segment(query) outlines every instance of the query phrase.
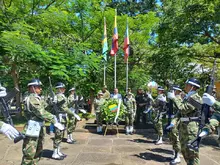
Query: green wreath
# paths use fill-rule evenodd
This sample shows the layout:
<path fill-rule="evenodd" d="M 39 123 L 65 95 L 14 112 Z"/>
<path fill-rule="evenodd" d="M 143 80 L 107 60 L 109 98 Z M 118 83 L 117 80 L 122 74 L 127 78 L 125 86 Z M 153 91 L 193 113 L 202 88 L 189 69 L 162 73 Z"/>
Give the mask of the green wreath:
<path fill-rule="evenodd" d="M 118 103 L 119 103 L 118 99 L 111 99 L 113 98 L 110 99 L 105 101 L 103 105 L 101 107 L 101 116 L 102 120 L 105 120 L 107 124 L 109 123 L 113 123 L 115 118 L 117 114 L 118 108 Z M 123 106 L 123 101 L 121 101 L 120 109 L 119 114 L 117 120 L 117 122 L 120 121 L 124 120 L 125 108 L 124 104 Z"/>

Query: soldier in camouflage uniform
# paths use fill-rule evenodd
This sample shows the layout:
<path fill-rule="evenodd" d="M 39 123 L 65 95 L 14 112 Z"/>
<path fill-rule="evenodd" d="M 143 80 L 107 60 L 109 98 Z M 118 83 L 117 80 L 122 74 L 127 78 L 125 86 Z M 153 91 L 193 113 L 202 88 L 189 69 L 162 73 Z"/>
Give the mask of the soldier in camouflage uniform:
<path fill-rule="evenodd" d="M 201 138 L 202 138 L 214 132 L 215 132 L 216 128 L 220 126 L 220 102 L 216 101 L 215 98 L 207 93 L 204 93 L 203 97 L 202 100 L 203 98 L 203 103 L 208 105 L 212 107 L 215 111 L 211 117 L 209 121 L 209 124 L 206 124 L 203 128 L 200 134 L 199 135 L 199 139 L 198 139 L 200 143 Z"/>
<path fill-rule="evenodd" d="M 65 90 L 65 86 L 62 82 L 58 82 L 55 87 L 57 90 L 57 91 L 54 102 L 57 104 L 59 111 L 59 112 L 60 113 L 56 114 L 58 119 L 60 122 L 62 124 L 66 126 L 67 124 L 68 116 L 72 116 L 74 115 L 72 111 L 68 108 L 68 101 L 64 94 Z M 52 157 L 52 158 L 57 159 L 59 159 L 60 155 L 59 152 L 63 155 L 60 156 L 65 157 L 66 157 L 66 155 L 60 152 L 60 145 L 64 136 L 64 131 L 60 131 L 60 130 L 55 128 L 55 132 L 54 145 L 53 144 L 54 151 Z M 63 101 L 64 99 L 64 103 L 62 104 L 58 104 L 61 103 Z M 73 142 L 69 143 L 72 144 L 73 144 Z"/>
<path fill-rule="evenodd" d="M 47 121 L 53 123 L 56 128 L 62 130 L 64 130 L 64 128 L 61 124 L 57 122 L 53 115 L 45 110 L 45 104 L 44 100 L 41 99 L 40 94 L 42 89 L 41 88 L 41 82 L 37 79 L 32 79 L 28 84 L 29 95 L 26 97 L 24 101 L 25 105 L 24 114 L 28 122 L 25 126 L 24 130 L 25 134 L 25 137 L 23 143 L 22 150 L 23 152 L 22 165 L 36 165 L 39 160 L 40 160 L 43 147 L 44 131 L 43 127 L 44 125 L 44 121 Z"/>
<path fill-rule="evenodd" d="M 136 111 L 136 100 L 134 99 L 134 95 L 133 97 L 131 92 L 128 92 L 126 98 L 125 96 L 124 102 L 126 106 L 126 115 L 125 119 L 126 125 L 126 134 L 127 136 L 130 132 L 131 136 L 133 133 L 133 128 L 134 118 Z"/>
<path fill-rule="evenodd" d="M 199 152 L 188 148 L 187 144 L 197 136 L 198 128 L 198 123 L 192 120 L 194 119 L 198 119 L 199 115 L 199 110 L 201 106 L 202 100 L 197 91 L 200 87 L 200 83 L 197 79 L 193 78 L 191 78 L 186 81 L 185 85 L 185 89 L 186 95 L 183 99 L 183 101 L 181 101 L 175 97 L 174 93 L 170 92 L 168 92 L 168 98 L 173 100 L 174 104 L 176 105 L 179 110 L 177 117 L 180 119 L 179 130 L 180 137 L 181 151 L 185 160 L 187 164 L 188 165 L 198 165 L 200 164 L 199 157 Z M 170 122 L 172 125 L 176 125 L 175 121 Z"/>
<path fill-rule="evenodd" d="M 77 120 L 75 116 L 71 115 L 68 115 L 68 119 L 67 132 L 67 142 L 70 143 L 77 142 L 75 141 L 77 140 L 73 139 L 73 135 L 72 134 L 75 129 L 76 125 L 76 120 Z M 75 88 L 72 88 L 69 90 L 71 93 L 68 98 L 68 103 L 69 108 L 73 108 L 73 110 L 76 110 L 76 102 L 78 101 L 78 97 L 75 92 Z"/>
<path fill-rule="evenodd" d="M 172 120 L 173 124 L 175 121 L 175 125 L 172 124 L 172 123 L 165 129 L 169 130 L 170 129 L 169 137 L 173 147 L 174 153 L 174 157 L 172 161 L 171 160 L 170 164 L 176 164 L 181 162 L 180 155 L 181 150 L 179 138 L 179 125 L 180 121 L 178 117 L 176 116 L 178 112 L 178 108 L 177 108 L 174 103 L 173 108 L 173 117 L 170 118 L 174 118 Z M 176 99 L 180 102 L 182 101 L 182 99 L 181 94 L 182 90 L 178 85 L 174 85 L 173 88 Z"/>
<path fill-rule="evenodd" d="M 155 119 L 154 120 L 155 128 L 158 134 L 158 138 L 155 143 L 157 145 L 163 144 L 163 139 L 162 141 L 163 133 L 163 126 L 162 119 L 166 113 L 165 109 L 166 101 L 166 96 L 164 94 L 164 88 L 160 86 L 156 89 L 158 90 L 158 95 L 156 99 L 154 100 L 152 99 L 153 101 L 152 105 L 154 109 L 154 110 L 156 113 L 157 114 Z M 149 97 L 152 98 L 152 97 L 152 95 L 151 97 L 149 93 Z"/>
<path fill-rule="evenodd" d="M 107 86 L 105 84 L 102 90 L 103 95 L 103 99 L 107 99 L 106 100 L 110 98 L 110 93 L 107 89 Z"/>
<path fill-rule="evenodd" d="M 103 95 L 102 91 L 99 91 L 98 94 L 97 98 L 94 100 L 94 103 L 96 115 L 97 130 L 97 133 L 101 133 L 102 131 L 102 126 L 101 111 L 101 106 L 104 104 L 105 100 L 104 98 L 103 100 Z"/>

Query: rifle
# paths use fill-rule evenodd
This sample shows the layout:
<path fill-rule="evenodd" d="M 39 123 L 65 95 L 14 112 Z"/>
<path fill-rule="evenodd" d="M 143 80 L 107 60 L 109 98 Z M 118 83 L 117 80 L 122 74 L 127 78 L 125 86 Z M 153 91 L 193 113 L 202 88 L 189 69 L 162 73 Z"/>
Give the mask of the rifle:
<path fill-rule="evenodd" d="M 49 79 L 49 87 L 50 95 L 52 98 L 52 102 L 51 103 L 53 107 L 53 113 L 56 115 L 58 115 L 59 111 L 59 109 L 56 103 L 54 102 L 55 98 L 55 93 L 53 92 L 51 80 L 50 76 L 48 77 Z M 61 104 L 63 103 L 59 103 L 59 105 Z M 64 101 L 65 103 L 65 100 Z"/>
<path fill-rule="evenodd" d="M 202 129 L 205 125 L 205 124 L 209 123 L 209 118 L 211 117 L 210 106 L 206 104 L 202 104 L 201 110 L 200 112 L 200 116 L 197 121 L 199 122 L 199 127 L 197 135 L 197 138 L 192 141 L 191 143 L 187 144 L 188 147 L 196 151 L 200 150 L 199 149 L 200 144 L 201 140 L 201 137 L 199 137 L 200 132 L 201 134 Z M 212 72 L 210 78 L 210 83 L 206 88 L 205 94 L 206 93 L 207 93 L 211 95 L 212 95 L 213 90 L 214 86 L 215 78 L 214 78 L 216 67 L 216 59 L 217 61 L 216 57 L 213 64 L 213 67 Z"/>

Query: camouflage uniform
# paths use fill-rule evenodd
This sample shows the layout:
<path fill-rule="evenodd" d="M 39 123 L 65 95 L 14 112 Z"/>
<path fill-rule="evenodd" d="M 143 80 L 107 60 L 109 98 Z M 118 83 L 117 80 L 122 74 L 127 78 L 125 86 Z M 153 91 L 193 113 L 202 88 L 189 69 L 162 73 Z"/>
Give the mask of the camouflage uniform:
<path fill-rule="evenodd" d="M 174 121 L 175 123 L 174 127 L 171 130 L 169 134 L 169 138 L 173 147 L 173 150 L 176 152 L 180 152 L 181 150 L 179 136 L 179 125 L 180 121 L 177 117 L 176 115 L 175 118 L 172 119 L 173 123 Z M 174 104 L 173 108 L 174 112 L 174 115 L 178 113 L 178 110 L 176 106 Z M 180 95 L 176 95 L 177 101 L 178 99 L 180 103 L 182 100 L 181 96 Z"/>
<path fill-rule="evenodd" d="M 100 98 L 96 98 L 94 102 L 95 109 L 96 115 L 96 120 L 97 126 L 102 126 L 101 111 L 101 106 L 104 104 L 105 100 L 106 99 Z"/>
<path fill-rule="evenodd" d="M 197 102 L 201 104 L 202 103 L 202 99 L 201 98 L 196 91 L 193 91 L 189 96 L 187 99 L 185 97 L 183 101 L 182 101 L 177 98 L 174 98 L 173 100 L 179 110 L 178 117 L 180 119 L 179 130 L 180 137 L 181 151 L 185 160 L 187 164 L 188 165 L 198 165 L 199 163 L 199 152 L 189 149 L 187 146 L 188 143 L 196 138 L 198 130 L 198 123 L 194 121 L 190 121 L 189 117 L 198 117 L 199 115 L 199 109 L 198 109 L 187 101 L 188 100 L 191 98 L 192 99 Z M 175 121 L 173 121 L 171 122 L 176 124 Z"/>
<path fill-rule="evenodd" d="M 24 114 L 27 120 L 32 120 L 36 121 L 41 122 L 43 123 L 45 120 L 49 122 L 55 123 L 55 121 L 53 115 L 45 110 L 45 104 L 43 100 L 41 100 L 41 97 L 36 94 L 32 93 L 26 97 L 26 98 Z M 23 152 L 22 165 L 36 165 L 39 160 L 40 160 L 41 156 L 41 152 L 43 148 L 44 135 L 44 131 L 43 126 L 41 128 L 39 137 L 30 137 L 26 136 L 23 142 L 22 150 Z M 26 132 L 27 128 L 27 123 L 25 126 L 24 132 Z"/>
<path fill-rule="evenodd" d="M 210 134 L 216 130 L 216 128 L 220 126 L 220 121 L 219 123 L 220 119 L 220 102 L 216 101 L 212 107 L 213 107 L 215 111 L 213 115 L 212 115 L 210 120 L 209 121 L 210 123 L 205 125 L 205 126 L 202 130 L 206 131 L 206 133 L 207 131 L 209 135 Z"/>
<path fill-rule="evenodd" d="M 103 91 L 103 99 L 107 99 L 106 100 L 110 98 L 110 93 L 107 89 L 104 93 Z"/>
<path fill-rule="evenodd" d="M 130 95 L 130 99 L 128 95 L 125 99 L 126 111 L 125 123 L 126 121 L 126 134 L 131 133 L 132 135 L 133 131 L 133 128 L 134 118 L 136 111 L 136 101 L 132 95 L 132 93 L 130 93 L 131 97 Z"/>
<path fill-rule="evenodd" d="M 163 99 L 167 100 L 166 99 L 166 96 L 163 94 L 159 94 L 155 100 L 154 99 L 153 104 L 152 106 L 154 107 L 156 114 L 157 114 L 155 119 L 154 120 L 155 128 L 158 134 L 158 136 L 162 137 L 163 135 L 163 126 L 162 119 L 166 113 L 165 108 L 166 102 L 160 101 Z"/>
<path fill-rule="evenodd" d="M 71 115 L 68 115 L 69 122 L 68 120 L 67 134 L 72 134 L 75 129 L 76 125 L 77 118 L 76 120 L 75 116 Z M 68 98 L 68 103 L 70 108 L 73 107 L 71 108 L 76 109 L 76 101 L 78 100 L 78 96 L 74 93 L 75 94 L 70 94 Z"/>
<path fill-rule="evenodd" d="M 72 111 L 68 108 L 68 103 L 67 99 L 64 94 L 60 93 L 57 93 L 56 96 L 56 101 L 54 101 L 58 103 L 62 101 L 62 100 L 66 100 L 65 101 L 62 105 L 57 104 L 59 105 L 58 109 L 59 107 L 59 112 L 57 116 L 58 120 L 59 118 L 60 123 L 65 125 L 65 126 L 67 125 L 68 115 L 70 116 L 74 116 L 73 115 Z M 62 140 L 64 136 L 64 131 L 58 130 L 60 129 L 55 128 L 55 135 L 53 147 L 55 149 L 57 149 L 62 141 Z"/>
<path fill-rule="evenodd" d="M 133 126 L 134 118 L 134 116 L 136 112 L 136 100 L 132 97 L 130 98 L 126 98 L 125 100 L 125 104 L 127 108 L 126 109 L 127 113 L 126 111 L 126 125 L 129 126 Z"/>

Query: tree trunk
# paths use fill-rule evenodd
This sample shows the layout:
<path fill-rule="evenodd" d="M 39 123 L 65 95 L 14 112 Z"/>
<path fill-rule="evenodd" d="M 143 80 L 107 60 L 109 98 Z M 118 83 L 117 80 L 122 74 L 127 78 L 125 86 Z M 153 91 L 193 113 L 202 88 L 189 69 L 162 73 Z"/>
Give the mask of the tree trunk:
<path fill-rule="evenodd" d="M 90 110 L 91 114 L 95 114 L 94 105 L 94 98 L 95 100 L 94 94 L 94 90 L 91 89 L 90 92 Z"/>
<path fill-rule="evenodd" d="M 16 64 L 14 64 L 16 63 L 12 64 L 11 72 L 12 80 L 13 78 L 14 87 L 18 89 L 19 91 L 19 92 L 16 93 L 16 107 L 21 109 L 22 107 L 21 108 L 20 94 L 19 81 L 19 73 L 18 75 Z"/>

